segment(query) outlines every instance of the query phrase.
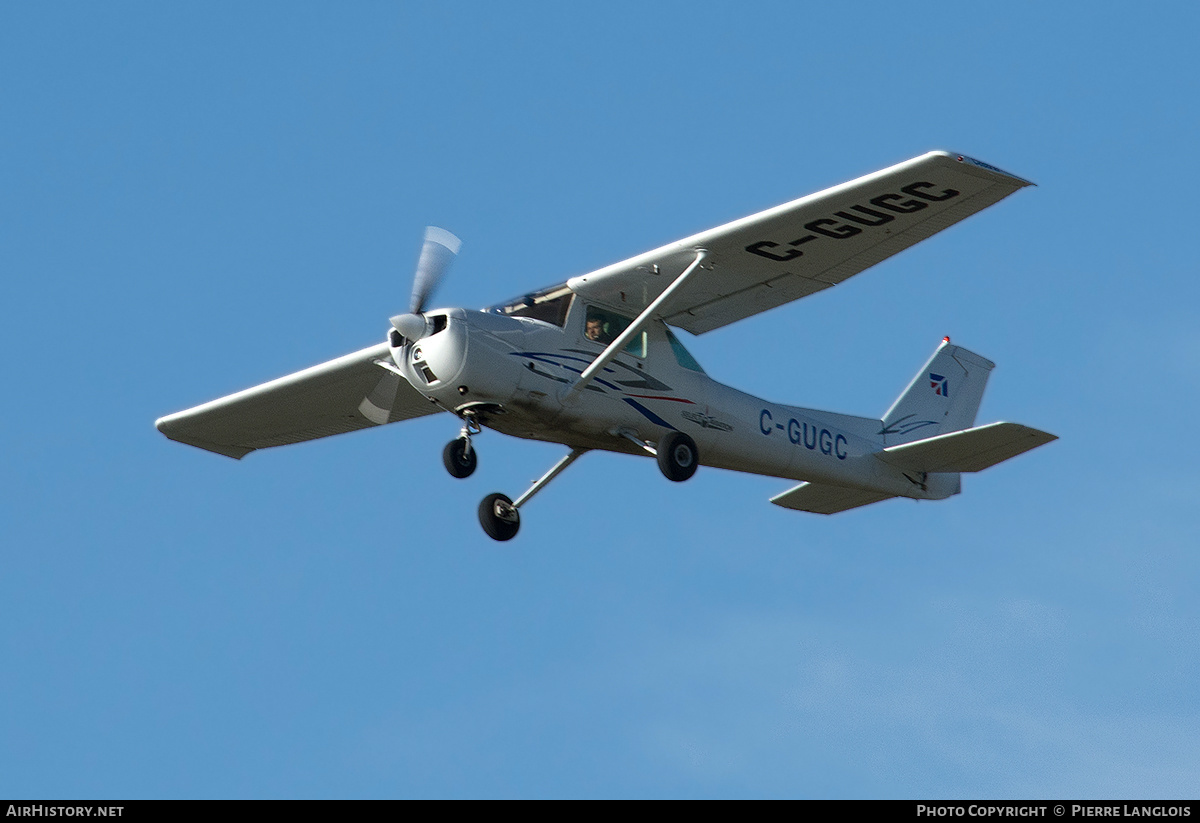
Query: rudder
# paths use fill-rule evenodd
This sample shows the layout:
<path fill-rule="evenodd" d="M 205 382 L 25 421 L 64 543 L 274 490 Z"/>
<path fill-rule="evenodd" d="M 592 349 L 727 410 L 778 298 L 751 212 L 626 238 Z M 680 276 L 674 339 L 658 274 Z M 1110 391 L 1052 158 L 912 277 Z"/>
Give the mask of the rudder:
<path fill-rule="evenodd" d="M 959 346 L 952 345 L 947 337 L 882 418 L 885 447 L 892 446 L 970 428 L 974 423 L 991 370 L 996 366 L 993 362 Z"/>

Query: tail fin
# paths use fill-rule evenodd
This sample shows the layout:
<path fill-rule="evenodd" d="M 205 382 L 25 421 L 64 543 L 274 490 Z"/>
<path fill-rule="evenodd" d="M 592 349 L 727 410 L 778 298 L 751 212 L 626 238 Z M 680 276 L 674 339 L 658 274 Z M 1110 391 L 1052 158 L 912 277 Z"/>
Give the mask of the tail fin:
<path fill-rule="evenodd" d="M 947 337 L 901 395 L 882 418 L 885 446 L 893 446 L 969 428 L 973 425 L 990 372 L 995 367 L 994 363 L 961 347 L 952 345 Z"/>

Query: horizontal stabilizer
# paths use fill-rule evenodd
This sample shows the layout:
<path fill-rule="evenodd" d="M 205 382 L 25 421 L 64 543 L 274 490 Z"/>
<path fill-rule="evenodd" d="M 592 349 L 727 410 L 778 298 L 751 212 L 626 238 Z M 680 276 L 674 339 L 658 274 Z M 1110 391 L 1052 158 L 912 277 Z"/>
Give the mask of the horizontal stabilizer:
<path fill-rule="evenodd" d="M 894 497 L 890 494 L 844 487 L 829 484 L 809 483 L 805 482 L 772 498 L 770 502 L 785 508 L 821 514 L 832 514 L 867 505 Z"/>
<path fill-rule="evenodd" d="M 888 463 L 902 469 L 933 473 L 950 472 L 977 472 L 1057 439 L 1055 435 L 1015 423 L 999 422 L 928 438 L 884 449 L 878 456 Z"/>

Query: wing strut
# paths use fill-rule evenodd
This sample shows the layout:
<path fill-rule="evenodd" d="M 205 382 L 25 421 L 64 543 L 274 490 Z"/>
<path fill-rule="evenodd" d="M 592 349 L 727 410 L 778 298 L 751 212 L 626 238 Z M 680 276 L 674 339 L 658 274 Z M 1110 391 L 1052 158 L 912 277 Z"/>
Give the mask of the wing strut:
<path fill-rule="evenodd" d="M 598 374 L 628 345 L 630 341 L 650 323 L 660 307 L 666 303 L 687 281 L 701 266 L 709 253 L 705 248 L 696 249 L 696 257 L 675 280 L 653 301 L 635 319 L 589 366 L 584 369 L 579 378 L 562 396 L 562 403 L 567 404 L 573 402 L 592 380 Z"/>
<path fill-rule="evenodd" d="M 513 509 L 518 509 L 572 463 L 590 449 L 576 448 L 560 460 L 511 505 Z"/>

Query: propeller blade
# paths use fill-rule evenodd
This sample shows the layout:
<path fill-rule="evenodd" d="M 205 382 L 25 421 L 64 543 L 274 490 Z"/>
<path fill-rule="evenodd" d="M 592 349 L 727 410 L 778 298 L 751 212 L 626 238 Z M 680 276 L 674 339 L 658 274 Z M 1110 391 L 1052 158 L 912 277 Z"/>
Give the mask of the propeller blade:
<path fill-rule="evenodd" d="M 451 233 L 441 228 L 431 226 L 426 229 L 423 245 L 415 274 L 410 309 L 411 314 L 421 314 L 461 246 L 461 240 Z"/>
<path fill-rule="evenodd" d="M 370 394 L 361 401 L 358 411 L 375 425 L 382 425 L 389 422 L 394 404 L 403 379 L 397 374 L 390 372 L 383 375 Z"/>

